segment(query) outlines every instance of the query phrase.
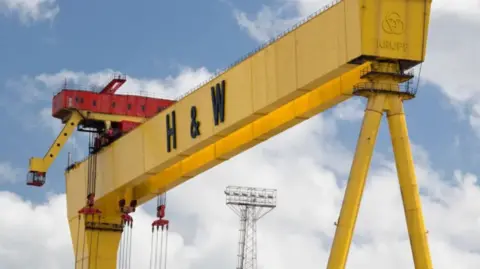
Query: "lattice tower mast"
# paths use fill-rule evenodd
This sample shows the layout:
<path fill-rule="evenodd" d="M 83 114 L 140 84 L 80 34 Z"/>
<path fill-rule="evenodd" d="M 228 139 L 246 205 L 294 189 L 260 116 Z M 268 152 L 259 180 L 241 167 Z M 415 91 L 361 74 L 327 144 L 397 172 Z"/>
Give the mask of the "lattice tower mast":
<path fill-rule="evenodd" d="M 248 187 L 228 186 L 225 191 L 226 197 L 226 203 L 240 218 L 239 240 L 237 269 L 257 269 L 257 253 L 256 222 L 276 207 L 276 190 L 272 189 L 256 188 Z"/>

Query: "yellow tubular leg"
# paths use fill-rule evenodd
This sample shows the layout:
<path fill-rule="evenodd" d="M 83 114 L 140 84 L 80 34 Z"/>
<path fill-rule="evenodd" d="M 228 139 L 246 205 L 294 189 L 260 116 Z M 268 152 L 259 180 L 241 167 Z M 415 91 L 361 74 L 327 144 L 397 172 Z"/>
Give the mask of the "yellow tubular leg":
<path fill-rule="evenodd" d="M 432 265 L 423 217 L 422 213 L 420 197 L 415 174 L 413 160 L 411 152 L 406 121 L 404 113 L 402 100 L 397 96 L 390 96 L 389 108 L 387 112 L 389 126 L 396 163 L 396 167 L 399 179 L 406 219 L 414 262 L 416 269 L 431 269 Z"/>
<path fill-rule="evenodd" d="M 379 95 L 373 95 L 369 97 L 367 107 L 363 121 L 362 126 L 353 161 L 342 207 L 340 214 L 327 267 L 329 269 L 343 269 L 346 263 L 358 212 L 365 183 L 379 127 L 383 113 L 386 95 L 381 94 Z"/>

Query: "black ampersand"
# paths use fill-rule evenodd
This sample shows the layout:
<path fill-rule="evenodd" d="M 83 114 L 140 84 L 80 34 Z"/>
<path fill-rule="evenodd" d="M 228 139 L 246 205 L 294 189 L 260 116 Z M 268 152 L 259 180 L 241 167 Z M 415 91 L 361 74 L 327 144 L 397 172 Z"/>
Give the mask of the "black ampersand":
<path fill-rule="evenodd" d="M 200 135 L 200 131 L 199 126 L 200 128 L 200 122 L 196 119 L 197 115 L 197 111 L 196 106 L 192 106 L 191 109 L 191 124 L 190 129 L 191 137 L 194 138 L 195 138 Z"/>

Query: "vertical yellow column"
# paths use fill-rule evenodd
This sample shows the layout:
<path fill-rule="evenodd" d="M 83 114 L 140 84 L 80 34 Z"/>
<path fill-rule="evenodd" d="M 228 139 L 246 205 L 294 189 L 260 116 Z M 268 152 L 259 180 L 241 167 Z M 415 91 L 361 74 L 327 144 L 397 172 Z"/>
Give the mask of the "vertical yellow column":
<path fill-rule="evenodd" d="M 93 230 L 89 229 L 85 230 L 85 225 L 86 221 L 93 221 L 91 216 L 82 216 L 80 223 L 77 218 L 71 220 L 70 225 L 72 236 L 72 242 L 74 245 L 74 254 L 76 263 L 74 269 L 115 269 L 117 266 L 117 252 L 122 232 L 97 229 Z"/>
<path fill-rule="evenodd" d="M 372 156 L 379 127 L 383 114 L 386 96 L 383 94 L 369 96 L 368 102 L 364 117 L 360 134 L 350 173 L 340 214 L 327 267 L 329 269 L 343 269 L 346 263 L 354 229 L 365 184 L 368 171 Z"/>
<path fill-rule="evenodd" d="M 422 212 L 419 190 L 417 184 L 413 161 L 409 140 L 407 127 L 403 107 L 403 103 L 399 96 L 390 96 L 389 101 L 389 108 L 387 112 L 388 121 L 396 163 L 396 167 L 398 175 L 409 235 L 412 252 L 416 269 L 432 269 L 432 264 L 430 254 Z"/>

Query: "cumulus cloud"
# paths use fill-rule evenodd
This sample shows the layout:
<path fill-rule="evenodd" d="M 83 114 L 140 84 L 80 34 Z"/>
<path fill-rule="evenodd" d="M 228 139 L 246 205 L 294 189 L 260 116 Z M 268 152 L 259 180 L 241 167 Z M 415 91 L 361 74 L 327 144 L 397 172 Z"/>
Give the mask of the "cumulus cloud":
<path fill-rule="evenodd" d="M 360 120 L 363 118 L 365 107 L 365 103 L 362 99 L 358 98 L 353 98 L 345 102 L 338 104 L 333 110 L 333 115 L 338 118 L 344 120 L 355 121 Z"/>
<path fill-rule="evenodd" d="M 67 70 L 62 70 L 56 73 L 45 73 L 32 77 L 28 76 L 24 76 L 18 79 L 12 79 L 7 82 L 7 87 L 12 92 L 20 95 L 21 102 L 32 103 L 41 101 L 50 102 L 53 95 L 59 91 L 65 86 L 70 89 L 79 89 L 99 91 L 116 75 L 122 74 L 121 72 L 110 69 L 106 69 L 93 73 L 89 73 Z M 180 95 L 189 91 L 201 83 L 210 78 L 213 74 L 204 67 L 195 69 L 188 67 L 182 68 L 177 76 L 168 76 L 162 79 L 150 78 L 138 78 L 126 75 L 127 82 L 116 92 L 119 94 L 131 94 L 161 98 L 174 99 Z"/>
<path fill-rule="evenodd" d="M 251 19 L 249 15 L 239 10 L 234 10 L 235 19 L 241 28 L 246 31 L 249 36 L 260 43 L 264 43 L 268 41 L 275 36 L 289 28 L 295 24 L 298 18 L 293 18 L 283 19 L 281 14 L 285 11 L 281 9 L 276 10 L 268 6 L 263 5 L 261 10 L 257 13 L 254 19 Z"/>
<path fill-rule="evenodd" d="M 353 154 L 336 139 L 338 132 L 336 118 L 321 115 L 301 124 L 242 154 L 210 170 L 169 192 L 167 214 L 172 221 L 169 242 L 168 268 L 185 269 L 204 267 L 217 269 L 235 267 L 239 222 L 236 215 L 226 206 L 223 191 L 227 185 L 235 185 L 274 188 L 278 190 L 277 208 L 258 222 L 259 268 L 314 268 L 326 263 L 343 196 L 345 184 Z M 476 176 L 458 171 L 455 175 L 453 183 L 447 183 L 430 164 L 427 152 L 418 146 L 414 146 L 415 159 L 432 254 L 435 268 L 445 268 L 474 269 L 480 262 L 480 256 L 477 243 L 480 238 L 480 214 L 474 207 L 480 200 L 480 189 L 476 184 Z M 380 159 L 375 154 L 376 169 L 371 170 L 362 203 L 348 265 L 353 268 L 413 268 L 412 260 L 395 167 L 390 159 Z M 2 192 L 0 200 L 10 211 L 0 225 L 0 257 L 10 269 L 25 268 L 34 263 L 40 268 L 71 268 L 74 255 L 70 242 L 65 210 L 65 195 L 54 195 L 43 205 L 34 205 L 8 192 Z M 150 257 L 151 223 L 154 213 L 151 206 L 144 206 L 134 214 L 135 222 L 133 236 L 132 267 L 147 268 Z M 36 225 L 30 225 L 27 220 L 36 219 Z"/>
<path fill-rule="evenodd" d="M 428 43 L 426 61 L 423 65 L 421 76 L 428 82 L 439 86 L 441 92 L 449 98 L 451 103 L 458 112 L 460 117 L 466 116 L 469 121 L 472 128 L 480 138 L 480 118 L 478 114 L 478 108 L 480 105 L 480 88 L 476 82 L 477 71 L 478 69 L 476 63 L 480 61 L 480 55 L 475 49 L 480 46 L 480 36 L 471 33 L 475 33 L 480 32 L 480 22 L 479 18 L 480 10 L 480 5 L 478 1 L 472 0 L 458 1 L 454 4 L 448 1 L 432 1 L 432 15 Z"/>
<path fill-rule="evenodd" d="M 14 15 L 18 16 L 22 23 L 27 24 L 38 21 L 53 20 L 59 12 L 60 10 L 56 0 L 0 0 L 0 12 L 7 16 Z"/>
<path fill-rule="evenodd" d="M 249 36 L 260 43 L 264 43 L 288 29 L 301 20 L 330 3 L 330 0 L 292 0 L 294 1 L 281 0 L 274 6 L 266 5 L 262 5 L 261 10 L 256 13 L 253 17 L 242 11 L 237 9 L 234 10 L 234 15 L 237 22 L 242 29 L 246 31 Z M 292 10 L 294 11 L 292 15 Z"/>
<path fill-rule="evenodd" d="M 476 19 L 475 15 L 480 15 L 480 2 L 476 0 L 460 0 L 455 2 L 453 5 L 452 2 L 447 0 L 436 0 L 432 2 L 432 9 L 436 17 L 436 14 L 441 15 L 452 13 L 460 13 L 465 15 L 469 15 L 469 19 Z"/>
<path fill-rule="evenodd" d="M 300 17 L 305 17 L 322 8 L 329 4 L 336 2 L 339 0 L 297 0 L 289 1 L 285 0 L 286 3 L 293 3 Z"/>

